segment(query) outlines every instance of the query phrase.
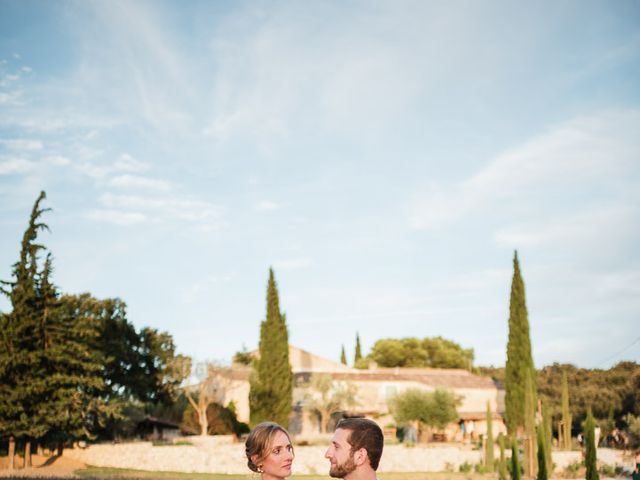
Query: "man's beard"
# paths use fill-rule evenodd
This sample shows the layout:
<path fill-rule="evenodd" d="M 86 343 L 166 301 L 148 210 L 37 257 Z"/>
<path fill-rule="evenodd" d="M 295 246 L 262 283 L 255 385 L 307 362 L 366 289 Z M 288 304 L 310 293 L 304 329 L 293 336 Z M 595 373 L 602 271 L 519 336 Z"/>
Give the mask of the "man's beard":
<path fill-rule="evenodd" d="M 351 456 L 342 464 L 336 464 L 335 467 L 331 464 L 329 475 L 334 478 L 343 478 L 356 469 L 356 466 L 354 460 L 353 455 L 349 455 Z"/>

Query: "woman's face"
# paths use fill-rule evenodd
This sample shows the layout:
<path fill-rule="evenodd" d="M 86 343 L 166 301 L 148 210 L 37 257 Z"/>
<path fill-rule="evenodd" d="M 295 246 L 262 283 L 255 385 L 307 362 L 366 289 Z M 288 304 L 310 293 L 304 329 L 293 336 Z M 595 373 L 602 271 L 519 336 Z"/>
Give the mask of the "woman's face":
<path fill-rule="evenodd" d="M 293 447 L 287 435 L 281 431 L 277 431 L 273 438 L 273 441 L 269 451 L 262 463 L 263 478 L 274 478 L 281 479 L 291 475 L 291 469 L 294 456 Z"/>

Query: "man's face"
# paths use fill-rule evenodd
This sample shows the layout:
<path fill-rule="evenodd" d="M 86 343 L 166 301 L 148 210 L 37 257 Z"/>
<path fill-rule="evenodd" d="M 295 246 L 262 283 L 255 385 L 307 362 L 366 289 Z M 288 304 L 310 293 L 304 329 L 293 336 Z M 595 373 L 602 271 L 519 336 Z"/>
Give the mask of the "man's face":
<path fill-rule="evenodd" d="M 329 459 L 330 463 L 330 476 L 334 478 L 344 478 L 356 469 L 353 453 L 351 451 L 351 446 L 348 441 L 350 434 L 350 430 L 341 429 L 337 429 L 333 435 L 332 442 L 325 454 L 325 458 Z"/>

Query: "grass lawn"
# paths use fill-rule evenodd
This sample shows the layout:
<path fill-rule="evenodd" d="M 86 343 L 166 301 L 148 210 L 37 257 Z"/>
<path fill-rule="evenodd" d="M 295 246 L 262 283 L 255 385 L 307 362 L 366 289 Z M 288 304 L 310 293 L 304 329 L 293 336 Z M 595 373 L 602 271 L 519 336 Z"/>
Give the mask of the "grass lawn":
<path fill-rule="evenodd" d="M 236 475 L 229 474 L 197 473 L 167 472 L 160 472 L 100 467 L 88 467 L 88 468 L 74 472 L 82 478 L 109 479 L 153 479 L 200 480 L 256 480 L 256 474 Z M 461 473 L 440 472 L 436 473 L 381 473 L 377 476 L 382 480 L 470 480 L 493 479 L 494 475 L 483 475 L 475 473 Z M 327 475 L 293 475 L 290 479 L 319 480 L 326 480 L 331 478 Z"/>

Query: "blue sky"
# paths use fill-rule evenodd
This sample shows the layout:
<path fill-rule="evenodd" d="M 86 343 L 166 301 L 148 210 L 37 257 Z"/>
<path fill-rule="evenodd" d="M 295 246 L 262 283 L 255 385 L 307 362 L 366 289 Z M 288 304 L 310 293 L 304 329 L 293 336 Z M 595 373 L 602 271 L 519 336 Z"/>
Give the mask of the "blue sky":
<path fill-rule="evenodd" d="M 293 344 L 337 361 L 343 343 L 350 358 L 358 331 L 366 351 L 378 338 L 440 335 L 475 349 L 476 364 L 504 365 L 513 251 L 518 250 L 525 282 L 536 366 L 565 361 L 586 367 L 608 367 L 623 359 L 640 361 L 640 81 L 640 4 L 636 1 L 448 1 L 61 2 L 0 0 L 0 278 L 9 279 L 31 206 L 42 188 L 46 191 L 50 231 L 42 239 L 54 254 L 55 281 L 62 291 L 125 299 L 130 321 L 171 332 L 180 352 L 202 359 L 228 360 L 235 351 L 257 346 L 269 265 L 274 269 Z"/>

